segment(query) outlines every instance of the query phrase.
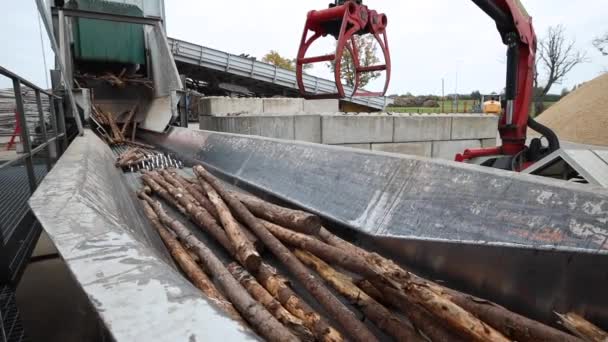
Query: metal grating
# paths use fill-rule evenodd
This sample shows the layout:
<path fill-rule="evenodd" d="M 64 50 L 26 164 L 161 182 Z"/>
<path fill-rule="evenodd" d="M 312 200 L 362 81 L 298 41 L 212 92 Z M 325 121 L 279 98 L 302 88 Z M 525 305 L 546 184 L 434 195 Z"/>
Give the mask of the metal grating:
<path fill-rule="evenodd" d="M 15 342 L 28 341 L 20 317 L 16 302 L 15 294 L 12 288 L 8 286 L 2 286 L 0 289 L 0 316 L 1 320 L 0 335 L 0 341 Z"/>
<path fill-rule="evenodd" d="M 31 194 L 26 170 L 24 166 L 16 166 L 0 169 L 0 198 L 0 231 L 3 243 L 6 244 L 14 232 L 16 228 L 28 211 L 29 207 L 27 202 Z M 45 165 L 34 165 L 34 171 L 38 182 L 40 182 L 47 172 Z"/>

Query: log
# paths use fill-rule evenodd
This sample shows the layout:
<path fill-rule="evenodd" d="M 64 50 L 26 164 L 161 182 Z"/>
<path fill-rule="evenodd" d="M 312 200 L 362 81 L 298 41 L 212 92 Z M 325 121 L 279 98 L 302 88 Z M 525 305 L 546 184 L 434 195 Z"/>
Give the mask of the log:
<path fill-rule="evenodd" d="M 309 329 L 304 326 L 302 320 L 294 316 L 281 305 L 265 288 L 260 285 L 254 277 L 237 263 L 231 263 L 228 267 L 228 269 L 232 274 L 251 295 L 255 299 L 261 304 L 280 322 L 293 332 L 292 333 L 303 341 L 313 341 L 314 337 Z"/>
<path fill-rule="evenodd" d="M 144 194 L 144 211 L 153 226 L 157 231 L 173 258 L 194 285 L 199 289 L 232 318 L 246 324 L 243 319 L 233 306 L 219 291 L 212 282 L 192 258 L 187 250 L 179 242 L 163 225 L 150 203 L 153 203 L 153 200 Z"/>
<path fill-rule="evenodd" d="M 324 342 L 341 342 L 343 339 L 340 333 L 328 324 L 326 320 L 316 312 L 305 302 L 296 295 L 289 287 L 286 281 L 279 277 L 274 269 L 268 265 L 262 264 L 256 276 L 259 282 L 289 311 L 295 316 L 301 319 L 306 327 L 311 330 L 318 340 Z M 218 226 L 214 227 L 208 223 L 205 225 L 199 225 L 217 241 L 231 256 L 235 257 L 235 251 L 224 230 Z"/>
<path fill-rule="evenodd" d="M 344 340 L 341 334 L 335 329 L 318 313 L 313 309 L 292 290 L 288 284 L 287 280 L 277 274 L 276 270 L 263 262 L 256 276 L 259 283 L 263 285 L 266 290 L 270 293 L 292 314 L 302 320 L 304 325 L 309 329 L 320 342 L 341 342 Z"/>
<path fill-rule="evenodd" d="M 322 259 L 365 277 L 376 277 L 377 273 L 368 267 L 365 259 L 357 255 L 353 255 L 342 249 L 331 246 L 310 236 L 295 232 L 270 222 L 260 219 L 266 228 L 276 237 L 284 243 L 310 252 Z"/>
<path fill-rule="evenodd" d="M 129 148 L 128 150 L 123 153 L 119 156 L 118 157 L 116 161 L 115 166 L 120 167 L 126 165 L 129 161 L 133 159 L 137 156 L 139 152 L 139 148 Z"/>
<path fill-rule="evenodd" d="M 583 340 L 589 342 L 608 342 L 608 333 L 607 333 L 598 327 L 581 316 L 575 313 L 560 314 L 556 312 L 555 314 L 559 317 L 561 324 L 568 330 L 578 336 Z"/>
<path fill-rule="evenodd" d="M 200 185 L 197 187 L 193 184 L 189 183 L 186 179 L 177 174 L 173 174 L 165 170 L 164 169 L 161 173 L 169 183 L 178 188 L 181 188 L 185 190 L 206 210 L 211 214 L 216 221 L 221 222 L 217 210 L 214 205 L 204 194 L 204 192 L 199 191 Z M 263 245 L 251 231 L 238 222 L 237 223 L 241 230 L 252 244 L 258 253 L 262 253 L 264 249 Z"/>
<path fill-rule="evenodd" d="M 390 308 L 396 308 L 403 313 L 420 333 L 429 339 L 434 342 L 463 342 L 467 341 L 440 324 L 442 323 L 421 306 L 410 301 L 406 297 L 402 297 L 402 300 L 393 300 L 398 292 L 398 290 L 388 287 L 384 287 L 382 292 L 367 280 L 363 280 L 356 283 L 363 291 L 379 302 Z M 388 300 L 387 297 L 393 297 Z"/>
<path fill-rule="evenodd" d="M 351 278 L 337 271 L 322 260 L 310 253 L 302 250 L 295 250 L 294 253 L 303 263 L 316 271 L 321 277 L 362 311 L 364 315 L 374 323 L 379 328 L 397 341 L 423 341 L 411 325 L 411 323 L 395 315 L 356 286 Z"/>
<path fill-rule="evenodd" d="M 250 270 L 258 271 L 257 269 L 261 263 L 261 258 L 251 242 L 242 231 L 227 205 L 213 187 L 206 182 L 201 181 L 201 185 L 206 192 L 209 199 L 214 205 L 217 210 L 220 220 L 230 240 L 235 248 L 237 259 Z"/>
<path fill-rule="evenodd" d="M 265 245 L 290 271 L 325 309 L 332 317 L 338 321 L 344 330 L 349 333 L 353 340 L 360 341 L 377 341 L 377 339 L 354 314 L 339 301 L 317 278 L 313 276 L 303 264 L 273 235 L 264 226 L 238 199 L 234 197 L 224 189 L 220 181 L 199 165 L 194 167 L 194 170 L 199 179 L 209 183 L 226 202 L 242 222 L 248 226 Z"/>
<path fill-rule="evenodd" d="M 102 111 L 99 107 L 95 106 L 94 107 L 95 109 L 105 117 L 111 129 L 112 133 L 112 137 L 115 142 L 115 143 L 119 144 L 124 142 L 125 141 L 124 137 L 121 132 L 115 119 L 111 113 L 106 113 Z"/>
<path fill-rule="evenodd" d="M 489 301 L 480 299 L 445 287 L 426 280 L 404 269 L 390 260 L 373 253 L 371 253 L 336 236 L 323 227 L 319 233 L 319 237 L 331 245 L 359 255 L 367 259 L 372 259 L 375 264 L 384 269 L 386 274 L 392 274 L 397 282 L 407 282 L 417 284 L 421 287 L 426 287 L 436 294 L 445 297 L 458 306 L 469 312 L 507 337 L 522 342 L 562 340 L 560 341 L 573 341 L 572 336 L 556 329 L 510 311 L 503 307 Z"/>
<path fill-rule="evenodd" d="M 316 235 L 319 231 L 321 227 L 321 221 L 318 216 L 302 211 L 285 208 L 263 200 L 253 196 L 233 191 L 229 192 L 238 199 L 256 216 L 301 233 L 312 235 Z"/>
<path fill-rule="evenodd" d="M 176 174 L 177 175 L 172 175 L 175 180 L 181 184 L 181 187 L 185 189 L 198 201 L 201 206 L 205 209 L 217 220 L 219 220 L 219 216 L 215 207 L 211 202 L 204 194 L 204 192 L 200 186 L 196 186 L 199 184 L 193 184 L 189 182 L 183 177 Z"/>
<path fill-rule="evenodd" d="M 184 215 L 187 215 L 186 209 L 175 200 L 165 189 L 165 188 L 160 185 L 153 177 L 152 173 L 146 173 L 141 176 L 143 182 L 155 193 L 170 204 L 181 213 Z"/>
<path fill-rule="evenodd" d="M 469 341 L 510 341 L 506 337 L 496 330 L 446 298 L 438 295 L 426 287 L 410 282 L 398 289 L 388 286 L 377 280 L 371 280 L 374 285 L 384 292 L 390 295 L 390 300 L 393 301 L 403 309 L 406 315 L 410 303 L 414 303 L 423 307 L 455 333 Z"/>
<path fill-rule="evenodd" d="M 369 252 L 335 235 L 322 226 L 318 234 L 322 241 L 326 242 L 326 243 L 335 247 L 340 248 L 354 255 L 358 255 L 363 258 L 367 258 Z"/>
<path fill-rule="evenodd" d="M 286 281 L 282 280 L 270 266 L 263 264 L 256 275 L 259 282 L 289 311 L 295 316 L 301 319 L 306 327 L 310 329 L 319 341 L 328 342 L 341 342 L 343 339 L 340 333 L 329 325 L 325 319 L 317 313 L 305 302 L 296 295 L 289 287 Z M 209 221 L 205 224 L 197 224 L 213 237 L 231 256 L 235 257 L 235 251 L 224 230 L 216 224 L 215 226 L 211 225 Z"/>
<path fill-rule="evenodd" d="M 510 339 L 523 342 L 546 341 L 554 341 L 581 342 L 578 338 L 554 328 L 511 311 L 495 303 L 437 285 L 433 284 L 438 287 L 436 291 L 442 291 L 450 300 L 476 316 L 488 324 L 501 332 Z"/>
<path fill-rule="evenodd" d="M 123 125 L 122 130 L 121 128 L 121 133 L 123 137 L 124 138 L 127 129 L 129 125 L 133 119 L 137 111 L 138 107 L 138 105 L 135 105 L 129 113 L 126 120 Z"/>
<path fill-rule="evenodd" d="M 163 184 L 166 188 L 162 188 L 170 199 L 169 203 L 174 202 L 181 207 L 184 208 L 184 215 L 188 217 L 200 228 L 212 236 L 233 256 L 235 255 L 235 250 L 225 232 L 223 228 L 217 224 L 217 223 L 209 213 L 202 208 L 192 203 L 191 199 L 183 194 L 183 190 L 181 191 L 177 188 L 173 187 L 165 181 Z M 160 175 L 153 173 L 148 173 L 144 175 L 153 180 L 160 180 L 162 182 Z"/>
<path fill-rule="evenodd" d="M 294 335 L 270 314 L 265 308 L 252 298 L 249 294 L 230 273 L 223 264 L 208 247 L 199 240 L 182 224 L 177 220 L 171 217 L 165 212 L 160 203 L 153 200 L 151 205 L 162 223 L 169 227 L 178 235 L 180 240 L 193 246 L 206 268 L 221 287 L 227 297 L 242 316 L 261 336 L 270 341 L 300 341 Z"/>

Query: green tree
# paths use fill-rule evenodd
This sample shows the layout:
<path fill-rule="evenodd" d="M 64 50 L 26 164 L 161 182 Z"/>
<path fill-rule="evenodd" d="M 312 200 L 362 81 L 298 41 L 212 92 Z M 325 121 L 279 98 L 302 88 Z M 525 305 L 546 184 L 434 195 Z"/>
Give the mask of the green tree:
<path fill-rule="evenodd" d="M 375 38 L 371 35 L 362 36 L 356 35 L 353 38 L 358 48 L 359 54 L 359 64 L 364 67 L 375 65 L 380 63 L 380 58 L 377 56 L 378 52 L 378 47 L 375 43 Z M 342 57 L 341 66 L 341 78 L 346 85 L 353 87 L 355 84 L 356 77 L 354 60 L 347 48 L 346 48 Z M 368 72 L 360 74 L 360 82 L 359 87 L 362 88 L 366 86 L 369 82 L 381 76 L 381 72 Z M 327 65 L 331 70 L 335 72 L 335 62 L 332 62 Z"/>
<path fill-rule="evenodd" d="M 290 59 L 283 57 L 275 50 L 272 50 L 266 54 L 262 59 L 263 62 L 268 63 L 287 70 L 295 71 L 296 67 L 296 59 Z M 306 70 L 310 69 L 312 66 L 311 64 L 303 65 L 303 69 Z"/>
<path fill-rule="evenodd" d="M 472 100 L 481 101 L 482 97 L 482 95 L 480 91 L 478 90 L 474 91 L 473 91 L 470 96 Z"/>

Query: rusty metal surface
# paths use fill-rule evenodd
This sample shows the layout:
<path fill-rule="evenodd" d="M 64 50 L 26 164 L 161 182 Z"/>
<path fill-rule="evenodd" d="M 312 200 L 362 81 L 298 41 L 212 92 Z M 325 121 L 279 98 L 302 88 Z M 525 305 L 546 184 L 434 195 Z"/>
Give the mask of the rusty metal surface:
<path fill-rule="evenodd" d="M 114 157 L 110 149 L 88 129 L 85 135 L 76 139 L 54 168 L 47 176 L 30 200 L 31 208 L 95 308 L 115 341 L 187 341 L 256 340 L 255 336 L 243 330 L 240 324 L 230 319 L 205 298 L 174 268 L 161 241 L 146 223 L 145 218 L 126 179 L 119 170 L 114 167 Z"/>
<path fill-rule="evenodd" d="M 604 326 L 608 326 L 608 221 L 608 193 L 603 189 L 475 166 L 442 161 L 264 138 L 174 128 L 166 135 L 144 134 L 145 140 L 177 154 L 186 161 L 200 161 L 227 180 L 319 214 L 335 225 L 357 233 L 355 238 L 381 246 L 395 257 L 435 278 L 447 280 L 458 287 L 489 298 L 549 323 L 554 322 L 551 311 L 575 309 Z"/>

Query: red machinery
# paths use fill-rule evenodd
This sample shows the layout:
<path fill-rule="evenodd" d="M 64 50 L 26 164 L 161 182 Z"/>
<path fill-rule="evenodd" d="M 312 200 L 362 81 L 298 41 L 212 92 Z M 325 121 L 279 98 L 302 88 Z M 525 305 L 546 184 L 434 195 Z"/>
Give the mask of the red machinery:
<path fill-rule="evenodd" d="M 533 89 L 533 79 L 537 45 L 537 41 L 531 18 L 521 4 L 520 0 L 471 0 L 495 21 L 503 42 L 507 47 L 507 72 L 503 112 L 500 118 L 498 128 L 502 142 L 501 146 L 491 148 L 469 149 L 456 156 L 456 161 L 464 162 L 484 158 L 482 165 L 511 170 L 521 171 L 550 153 L 560 148 L 557 136 L 548 128 L 536 122 L 529 115 Z M 354 96 L 370 95 L 372 96 L 385 95 L 390 79 L 390 55 L 386 38 L 386 15 L 370 10 L 359 0 L 342 0 L 335 3 L 325 10 L 309 12 L 297 59 L 297 78 L 300 91 L 304 96 L 311 98 L 318 97 L 307 93 L 303 79 L 303 64 L 331 61 L 336 62 L 335 75 L 338 93 L 322 97 L 340 98 L 346 96 L 340 79 L 341 73 L 340 62 L 345 48 L 349 50 L 355 61 L 357 81 L 361 73 L 386 69 L 387 74 L 384 92 L 377 93 L 357 92 L 358 82 L 355 86 Z M 357 47 L 352 44 L 352 36 L 372 33 L 379 43 L 384 53 L 386 64 L 364 68 L 359 65 Z M 315 40 L 330 33 L 338 40 L 336 54 L 305 58 L 306 51 Z M 529 146 L 526 145 L 528 127 L 542 134 L 549 142 L 547 147 L 542 146 L 541 139 L 533 139 Z M 309 30 L 315 33 L 308 39 Z"/>
<path fill-rule="evenodd" d="M 347 96 L 382 96 L 386 93 L 390 80 L 391 65 L 389 48 L 386 34 L 387 16 L 370 9 L 362 4 L 362 0 L 336 0 L 327 10 L 309 11 L 301 41 L 296 64 L 297 80 L 300 92 L 305 98 L 343 98 Z M 334 70 L 337 93 L 320 95 L 307 93 L 303 77 L 303 65 L 320 62 L 331 62 L 336 64 Z M 369 66 L 361 66 L 358 47 L 354 36 L 372 34 L 382 50 L 385 60 L 384 64 Z M 386 71 L 386 79 L 384 89 L 380 92 L 359 91 L 361 73 Z M 331 34 L 337 41 L 335 54 L 311 57 L 306 57 L 307 51 L 316 40 Z M 342 60 L 345 49 L 349 51 L 354 64 L 355 82 L 352 93 L 346 94 L 341 80 Z M 314 33 L 309 37 L 310 32 Z"/>

